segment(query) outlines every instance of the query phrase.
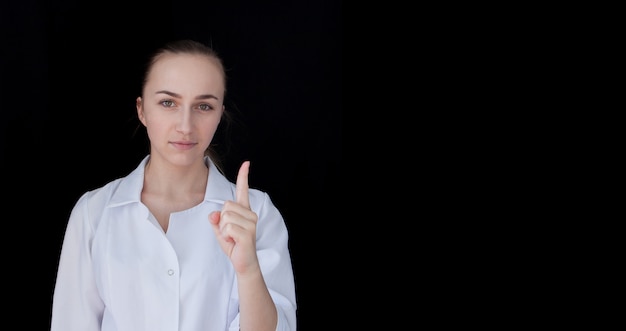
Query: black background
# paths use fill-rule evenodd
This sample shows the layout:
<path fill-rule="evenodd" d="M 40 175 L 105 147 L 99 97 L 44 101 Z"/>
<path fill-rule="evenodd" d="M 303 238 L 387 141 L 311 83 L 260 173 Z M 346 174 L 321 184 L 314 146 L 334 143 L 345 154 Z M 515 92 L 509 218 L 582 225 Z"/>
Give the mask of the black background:
<path fill-rule="evenodd" d="M 1 4 L 0 15 L 2 31 L 0 96 L 1 122 L 0 157 L 3 175 L 3 212 L 6 291 L 13 293 L 5 301 L 15 312 L 15 322 L 35 330 L 48 329 L 53 286 L 63 233 L 71 208 L 81 194 L 122 176 L 134 169 L 148 151 L 144 131 L 138 131 L 134 102 L 139 93 L 142 70 L 147 54 L 166 41 L 181 38 L 192 38 L 212 45 L 223 58 L 229 79 L 226 106 L 236 116 L 237 124 L 231 127 L 229 138 L 219 142 L 227 175 L 233 180 L 241 160 L 251 159 L 250 185 L 268 192 L 283 214 L 290 232 L 290 242 L 297 289 L 299 331 L 319 329 L 332 319 L 324 305 L 342 295 L 325 295 L 325 286 L 336 276 L 325 255 L 332 239 L 332 218 L 339 200 L 340 182 L 342 107 L 342 2 L 330 0 L 312 1 L 196 1 L 96 2 L 27 0 Z"/>

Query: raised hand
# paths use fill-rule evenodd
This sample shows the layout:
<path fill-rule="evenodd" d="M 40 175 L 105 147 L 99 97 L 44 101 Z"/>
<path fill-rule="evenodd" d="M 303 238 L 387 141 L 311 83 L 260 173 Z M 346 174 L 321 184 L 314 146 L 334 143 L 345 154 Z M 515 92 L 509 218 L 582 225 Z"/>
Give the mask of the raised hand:
<path fill-rule="evenodd" d="M 250 161 L 244 161 L 239 170 L 236 182 L 236 188 L 235 201 L 226 201 L 221 211 L 216 211 L 210 214 L 209 218 L 218 241 L 225 254 L 229 257 L 237 273 L 244 273 L 248 271 L 252 268 L 259 268 L 256 252 L 256 227 L 259 216 L 250 209 L 249 198 L 249 191 L 248 178 Z"/>

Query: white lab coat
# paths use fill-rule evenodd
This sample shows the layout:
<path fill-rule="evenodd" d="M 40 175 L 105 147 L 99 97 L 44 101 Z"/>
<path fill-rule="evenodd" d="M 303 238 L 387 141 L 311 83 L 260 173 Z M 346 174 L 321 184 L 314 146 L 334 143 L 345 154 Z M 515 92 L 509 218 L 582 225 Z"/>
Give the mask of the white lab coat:
<path fill-rule="evenodd" d="M 238 330 L 238 293 L 235 273 L 231 263 L 218 244 L 208 219 L 210 212 L 221 209 L 225 200 L 235 200 L 235 184 L 228 181 L 207 158 L 210 169 L 204 201 L 195 207 L 171 214 L 167 234 L 140 200 L 143 184 L 144 170 L 149 154 L 129 176 L 113 181 L 80 197 L 70 215 L 62 247 L 53 298 L 51 331 L 193 331 Z M 296 305 L 294 279 L 288 246 L 288 233 L 283 218 L 266 193 L 252 188 L 249 191 L 251 209 L 258 214 L 256 249 L 264 278 L 278 311 L 278 331 L 296 330 Z"/>

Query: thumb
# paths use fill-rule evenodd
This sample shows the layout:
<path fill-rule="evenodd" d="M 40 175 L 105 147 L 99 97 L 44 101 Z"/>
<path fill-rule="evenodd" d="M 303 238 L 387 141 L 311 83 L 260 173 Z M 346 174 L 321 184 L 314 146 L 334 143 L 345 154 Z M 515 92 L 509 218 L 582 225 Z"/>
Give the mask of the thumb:
<path fill-rule="evenodd" d="M 221 215 L 220 211 L 214 211 L 209 214 L 209 220 L 211 224 L 215 224 L 214 225 L 219 223 Z"/>

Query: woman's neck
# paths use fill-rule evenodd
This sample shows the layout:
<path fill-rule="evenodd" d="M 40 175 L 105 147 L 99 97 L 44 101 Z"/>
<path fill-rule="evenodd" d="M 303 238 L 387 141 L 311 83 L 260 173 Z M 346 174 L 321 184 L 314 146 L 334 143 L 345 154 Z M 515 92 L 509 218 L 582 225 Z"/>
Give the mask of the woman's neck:
<path fill-rule="evenodd" d="M 144 171 L 144 186 L 143 191 L 161 195 L 180 197 L 191 194 L 205 193 L 206 188 L 209 168 L 203 161 L 185 167 L 173 166 L 169 164 L 155 160 L 151 157 L 146 164 Z"/>

